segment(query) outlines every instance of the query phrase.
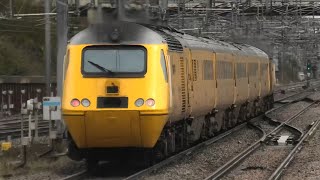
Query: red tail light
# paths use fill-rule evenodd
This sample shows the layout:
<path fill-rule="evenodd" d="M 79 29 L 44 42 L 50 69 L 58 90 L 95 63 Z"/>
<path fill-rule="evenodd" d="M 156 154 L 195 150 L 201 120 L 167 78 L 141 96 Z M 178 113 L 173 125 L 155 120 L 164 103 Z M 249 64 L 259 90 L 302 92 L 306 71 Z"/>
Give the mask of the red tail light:
<path fill-rule="evenodd" d="M 146 105 L 151 107 L 155 105 L 155 103 L 154 99 L 150 98 L 151 99 L 146 100 Z"/>
<path fill-rule="evenodd" d="M 80 105 L 80 101 L 78 99 L 74 99 L 71 101 L 71 105 L 74 107 L 76 107 Z"/>

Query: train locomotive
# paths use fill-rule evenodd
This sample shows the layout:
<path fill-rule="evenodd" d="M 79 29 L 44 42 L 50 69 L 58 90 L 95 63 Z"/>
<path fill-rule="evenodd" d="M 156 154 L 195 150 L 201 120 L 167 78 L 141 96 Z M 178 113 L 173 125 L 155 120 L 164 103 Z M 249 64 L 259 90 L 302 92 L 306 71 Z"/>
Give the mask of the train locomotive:
<path fill-rule="evenodd" d="M 131 151 L 139 150 L 161 159 L 182 150 L 203 139 L 210 138 L 271 108 L 273 103 L 273 92 L 275 80 L 275 72 L 274 65 L 263 51 L 249 45 L 229 43 L 212 39 L 195 37 L 166 26 L 161 26 L 122 21 L 115 24 L 94 24 L 76 35 L 70 41 L 64 63 L 64 92 L 62 100 L 63 117 L 69 133 L 69 156 L 75 160 L 87 159 L 89 161 L 97 161 L 101 159 L 116 159 Z"/>

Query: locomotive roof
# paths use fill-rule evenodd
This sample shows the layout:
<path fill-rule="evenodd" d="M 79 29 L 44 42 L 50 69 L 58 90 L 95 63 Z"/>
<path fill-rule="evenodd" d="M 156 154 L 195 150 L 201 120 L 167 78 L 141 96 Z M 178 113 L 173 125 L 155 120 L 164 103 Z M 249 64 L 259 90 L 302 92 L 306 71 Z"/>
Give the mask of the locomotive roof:
<path fill-rule="evenodd" d="M 82 31 L 73 37 L 70 41 L 70 45 L 83 44 L 104 44 L 115 43 L 110 39 L 110 34 L 116 29 L 120 32 L 120 37 L 117 44 L 157 44 L 168 43 L 169 49 L 177 51 L 183 51 L 183 47 L 187 47 L 199 49 L 204 49 L 212 51 L 218 53 L 229 53 L 238 54 L 244 56 L 255 56 L 260 57 L 264 59 L 268 59 L 267 54 L 255 47 L 243 44 L 229 43 L 212 39 L 200 38 L 189 35 L 172 28 L 164 26 L 159 26 L 147 24 L 140 24 L 132 22 L 120 22 L 112 24 L 99 24 L 91 25 L 86 29 Z"/>
<path fill-rule="evenodd" d="M 104 44 L 115 43 L 111 39 L 110 35 L 116 28 L 120 35 L 119 41 L 116 43 L 123 44 L 161 44 L 165 42 L 161 36 L 156 32 L 146 27 L 136 23 L 126 22 L 122 22 L 115 24 L 97 24 L 91 25 L 86 29 L 80 32 L 71 39 L 70 42 L 71 45 L 84 44 Z"/>
<path fill-rule="evenodd" d="M 255 47 L 249 45 L 243 44 L 239 44 L 231 42 L 226 42 L 212 39 L 202 38 L 195 37 L 187 34 L 182 34 L 171 32 L 175 38 L 176 37 L 181 42 L 185 44 L 185 45 L 193 48 L 202 49 L 212 50 L 213 52 L 220 53 L 231 53 L 240 55 L 245 56 L 254 56 L 268 59 L 268 55 L 266 53 L 259 49 Z"/>

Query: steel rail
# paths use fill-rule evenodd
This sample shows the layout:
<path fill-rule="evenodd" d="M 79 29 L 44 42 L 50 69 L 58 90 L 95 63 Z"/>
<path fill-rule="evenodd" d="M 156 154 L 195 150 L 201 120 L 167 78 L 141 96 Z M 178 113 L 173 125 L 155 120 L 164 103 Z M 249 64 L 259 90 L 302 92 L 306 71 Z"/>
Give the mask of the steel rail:
<path fill-rule="evenodd" d="M 305 112 L 312 106 L 317 102 L 314 102 L 309 105 L 305 107 L 297 113 L 290 117 L 286 120 L 284 122 L 280 122 L 279 120 L 271 118 L 268 117 L 266 113 L 266 117 L 270 119 L 270 120 L 275 122 L 282 123 L 278 126 L 268 134 L 273 134 L 278 133 L 281 129 L 281 128 L 285 126 L 290 127 L 289 123 L 298 117 Z"/>
<path fill-rule="evenodd" d="M 219 140 L 220 140 L 229 135 L 243 128 L 247 125 L 250 125 L 247 123 L 243 123 L 221 134 L 206 141 L 200 143 L 192 147 L 166 159 L 150 167 L 137 172 L 136 173 L 125 178 L 123 179 L 128 180 L 137 179 L 142 176 L 146 174 L 156 170 L 164 166 L 180 159 L 191 154 L 197 150 L 204 148 Z M 79 172 L 69 176 L 62 179 L 60 180 L 71 180 L 78 179 L 86 175 L 89 172 L 86 170 Z"/>
<path fill-rule="evenodd" d="M 225 164 L 219 168 L 213 173 L 208 176 L 205 180 L 214 179 L 216 179 L 223 176 L 224 174 L 241 161 L 246 157 L 256 150 L 258 148 L 261 146 L 261 142 L 265 139 L 267 135 L 265 133 L 260 127 L 256 127 L 263 131 L 263 137 L 261 138 L 252 145 L 247 148 L 236 156 L 230 160 Z"/>
<path fill-rule="evenodd" d="M 281 101 L 283 101 L 292 97 L 299 95 L 299 94 L 309 92 L 307 89 L 306 91 L 298 92 L 294 94 L 290 95 L 286 97 L 281 98 L 276 100 L 275 103 L 281 103 Z M 300 98 L 298 99 L 302 99 L 304 98 Z M 294 100 L 292 101 L 296 101 L 298 100 Z M 311 94 L 313 93 L 311 92 L 310 92 Z M 308 96 L 307 94 L 306 96 Z"/>
<path fill-rule="evenodd" d="M 87 175 L 88 171 L 87 170 L 83 170 L 81 171 L 76 173 L 68 176 L 61 179 L 59 180 L 75 180 L 80 179 Z"/>
<path fill-rule="evenodd" d="M 285 126 L 287 126 L 287 124 L 298 117 L 312 106 L 312 105 L 316 103 L 314 102 L 286 120 L 287 121 L 283 122 L 279 125 L 273 130 L 266 135 L 264 135 L 264 136 L 249 147 L 240 153 L 235 157 L 219 168 L 214 172 L 204 179 L 207 180 L 222 178 L 221 177 L 232 169 L 239 163 L 246 158 L 262 145 L 263 142 L 265 141 L 266 137 L 277 132 L 282 128 Z M 270 120 L 274 122 L 280 122 L 271 118 L 267 118 Z M 268 111 L 269 113 L 272 111 Z"/>
<path fill-rule="evenodd" d="M 298 144 L 295 145 L 295 146 L 289 154 L 284 160 L 277 168 L 269 178 L 269 180 L 275 180 L 279 179 L 281 175 L 284 170 L 294 158 L 297 153 L 301 150 L 303 146 L 302 145 L 308 137 L 310 137 L 315 131 L 318 127 L 320 123 L 320 122 L 319 118 L 316 122 L 312 123 L 312 125 L 308 132 L 304 134 L 304 135 L 301 139 Z"/>
<path fill-rule="evenodd" d="M 191 154 L 197 150 L 204 148 L 219 140 L 220 140 L 229 135 L 243 128 L 248 125 L 250 125 L 246 122 L 244 123 L 239 125 L 230 130 L 227 131 L 221 134 L 206 141 L 200 143 L 192 147 L 166 159 L 148 168 L 138 172 L 124 179 L 126 180 L 130 180 L 137 179 L 140 177 L 156 170 L 180 159 Z"/>
<path fill-rule="evenodd" d="M 17 130 L 13 132 L 14 131 L 12 131 L 8 133 L 9 132 L 0 133 L 0 140 L 6 140 L 9 135 L 12 137 L 17 138 L 21 137 L 21 131 L 19 130 Z M 42 134 L 40 135 L 48 134 L 49 130 L 49 128 L 47 127 L 42 127 L 38 128 L 38 130 L 39 135 Z M 27 133 L 27 130 L 24 131 Z"/>

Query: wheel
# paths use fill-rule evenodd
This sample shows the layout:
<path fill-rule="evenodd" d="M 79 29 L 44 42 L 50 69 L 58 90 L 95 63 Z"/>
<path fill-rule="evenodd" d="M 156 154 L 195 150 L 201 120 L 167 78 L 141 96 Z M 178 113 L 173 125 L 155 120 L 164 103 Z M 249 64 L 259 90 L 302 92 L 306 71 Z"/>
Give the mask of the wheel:
<path fill-rule="evenodd" d="M 89 173 L 89 174 L 96 175 L 97 175 L 99 171 L 98 172 L 99 164 L 99 160 L 98 160 L 94 158 L 89 158 L 87 159 L 86 160 L 87 169 Z"/>
<path fill-rule="evenodd" d="M 247 119 L 247 111 L 245 107 L 241 107 L 239 115 L 239 122 L 245 122 Z"/>
<path fill-rule="evenodd" d="M 209 128 L 208 132 L 210 138 L 211 137 L 218 133 L 221 129 L 221 123 L 219 126 L 219 123 L 218 123 L 216 118 L 213 116 L 209 116 Z"/>
<path fill-rule="evenodd" d="M 67 156 L 71 159 L 77 161 L 81 161 L 83 158 L 81 151 L 76 147 L 76 145 L 72 139 L 69 139 L 68 143 L 68 147 Z"/>
<path fill-rule="evenodd" d="M 234 127 L 237 123 L 237 120 L 235 116 L 234 111 L 229 111 L 229 128 L 230 128 Z"/>
<path fill-rule="evenodd" d="M 230 125 L 230 121 L 229 112 L 226 110 L 223 116 L 223 125 L 222 129 L 225 130 L 229 129 Z"/>

